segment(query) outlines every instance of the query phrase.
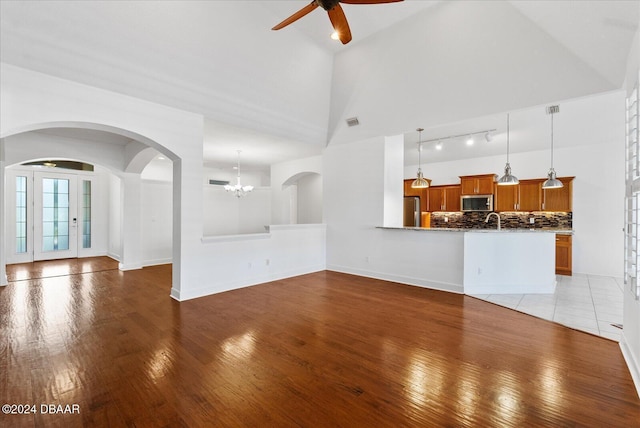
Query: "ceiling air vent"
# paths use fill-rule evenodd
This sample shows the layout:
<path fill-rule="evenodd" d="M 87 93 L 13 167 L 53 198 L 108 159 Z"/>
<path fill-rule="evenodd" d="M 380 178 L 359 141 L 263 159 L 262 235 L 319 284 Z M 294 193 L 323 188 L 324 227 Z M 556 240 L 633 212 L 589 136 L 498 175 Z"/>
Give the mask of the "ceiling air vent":
<path fill-rule="evenodd" d="M 351 127 L 359 125 L 359 121 L 357 117 L 346 118 L 346 122 L 349 127 Z"/>
<path fill-rule="evenodd" d="M 223 185 L 221 186 L 228 185 L 230 182 L 227 180 L 220 180 L 210 179 L 209 182 L 210 185 Z"/>
<path fill-rule="evenodd" d="M 559 113 L 559 107 L 558 105 L 555 105 L 547 107 L 547 114 L 552 114 Z"/>

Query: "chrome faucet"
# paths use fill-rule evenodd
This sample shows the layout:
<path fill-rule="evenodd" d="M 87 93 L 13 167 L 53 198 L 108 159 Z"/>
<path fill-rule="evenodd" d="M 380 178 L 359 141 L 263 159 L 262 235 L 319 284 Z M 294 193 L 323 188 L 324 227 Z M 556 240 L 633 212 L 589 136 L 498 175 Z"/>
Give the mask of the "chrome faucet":
<path fill-rule="evenodd" d="M 501 230 L 501 220 L 499 214 L 495 212 L 492 212 L 488 214 L 485 220 L 485 223 L 488 223 L 489 219 L 492 215 L 495 215 L 497 218 L 498 224 L 497 226 L 497 230 Z"/>

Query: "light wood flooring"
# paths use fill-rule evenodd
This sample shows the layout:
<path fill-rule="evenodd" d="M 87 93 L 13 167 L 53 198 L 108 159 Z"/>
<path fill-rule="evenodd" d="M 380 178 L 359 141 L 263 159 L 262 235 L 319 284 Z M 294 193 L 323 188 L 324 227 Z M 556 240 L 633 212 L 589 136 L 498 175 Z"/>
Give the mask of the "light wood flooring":
<path fill-rule="evenodd" d="M 0 404 L 36 404 L 37 413 L 26 415 L 0 414 L 0 426 L 21 427 L 131 426 L 142 427 L 481 427 L 566 426 L 623 427 L 640 426 L 640 402 L 617 343 L 470 297 L 326 271 L 264 284 L 179 303 L 170 298 L 171 265 L 121 272 L 110 258 L 97 258 L 8 266 L 10 285 L 0 288 Z M 41 414 L 41 404 L 79 405 L 80 414 Z"/>

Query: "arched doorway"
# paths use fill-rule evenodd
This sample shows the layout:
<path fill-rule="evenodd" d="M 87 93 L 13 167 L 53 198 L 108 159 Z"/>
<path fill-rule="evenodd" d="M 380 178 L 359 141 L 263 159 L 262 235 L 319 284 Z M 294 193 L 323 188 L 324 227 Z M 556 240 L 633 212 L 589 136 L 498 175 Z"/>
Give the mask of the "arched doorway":
<path fill-rule="evenodd" d="M 109 183 L 101 189 L 117 188 L 117 198 L 121 205 L 118 210 L 113 210 L 108 214 L 110 219 L 117 215 L 121 216 L 113 225 L 103 221 L 101 226 L 120 230 L 114 234 L 121 239 L 120 267 L 125 270 L 141 267 L 139 260 L 139 240 L 140 226 L 143 222 L 141 212 L 141 174 L 146 165 L 159 153 L 174 162 L 180 160 L 175 154 L 144 136 L 125 130 L 101 124 L 73 122 L 55 122 L 30 126 L 3 136 L 1 140 L 2 164 L 0 187 L 7 190 L 1 196 L 2 211 L 14 214 L 1 217 L 0 226 L 10 231 L 16 228 L 16 175 L 26 179 L 27 174 L 17 175 L 12 173 L 16 165 L 39 159 L 61 159 L 81 161 L 98 165 L 114 177 L 115 184 Z M 82 210 L 90 209 L 89 205 L 78 207 L 78 203 L 92 186 L 87 174 L 82 174 L 82 179 L 76 182 L 76 174 L 45 167 L 46 171 L 33 172 L 30 190 L 40 194 L 33 200 L 41 202 L 43 186 L 53 183 L 66 191 L 49 194 L 50 198 L 68 198 L 61 205 L 74 205 L 77 215 L 68 215 L 68 223 L 56 225 L 64 232 L 54 237 L 62 242 L 55 242 L 56 247 L 64 248 L 69 247 L 70 230 L 78 226 L 84 227 L 85 218 L 81 217 Z M 11 261 L 17 247 L 16 233 L 8 233 L 3 237 L 0 273 L 4 279 L 6 261 Z M 51 236 L 49 244 L 38 243 L 36 232 L 41 233 L 45 226 L 38 227 L 43 219 L 31 218 L 34 228 L 30 250 L 37 253 L 36 249 L 48 248 L 54 242 Z M 86 244 L 91 241 L 91 236 L 76 233 L 75 240 Z M 30 210 L 38 216 L 44 210 L 51 209 L 36 205 L 36 209 Z M 68 188 L 72 183 L 77 194 L 72 198 Z M 77 253 L 63 253 L 59 257 L 78 257 Z M 27 165 L 18 168 L 24 172 L 28 170 Z M 46 257 L 57 258 L 50 252 Z M 171 230 L 168 235 L 175 235 Z"/>
<path fill-rule="evenodd" d="M 288 191 L 289 197 L 289 218 L 291 224 L 313 224 L 322 223 L 322 177 L 320 173 L 305 171 L 296 174 L 287 179 L 282 186 L 283 191 Z"/>

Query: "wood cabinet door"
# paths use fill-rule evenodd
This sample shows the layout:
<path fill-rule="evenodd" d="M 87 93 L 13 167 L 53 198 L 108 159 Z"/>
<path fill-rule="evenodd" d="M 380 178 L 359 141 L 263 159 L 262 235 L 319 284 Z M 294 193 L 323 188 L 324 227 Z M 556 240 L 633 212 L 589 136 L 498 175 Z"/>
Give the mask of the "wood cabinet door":
<path fill-rule="evenodd" d="M 518 185 L 496 185 L 496 195 L 494 203 L 494 211 L 502 212 L 503 211 L 515 211 L 518 198 Z"/>
<path fill-rule="evenodd" d="M 460 176 L 461 186 L 461 195 L 472 195 L 479 194 L 483 195 L 488 194 L 493 194 L 493 188 L 496 177 L 496 174 L 484 174 L 486 175 L 468 176 Z"/>
<path fill-rule="evenodd" d="M 428 190 L 428 211 L 432 212 L 437 211 L 443 211 L 444 207 L 444 192 L 442 187 L 429 187 Z"/>
<path fill-rule="evenodd" d="M 518 186 L 519 188 L 519 192 L 518 211 L 541 211 L 541 197 L 542 191 L 541 186 L 542 182 L 539 180 L 522 180 Z"/>
<path fill-rule="evenodd" d="M 563 183 L 564 187 L 556 189 L 543 189 L 543 198 L 542 209 L 545 211 L 553 211 L 568 212 L 572 211 L 572 185 L 573 177 L 569 177 L 567 178 L 563 177 L 559 178 Z"/>
<path fill-rule="evenodd" d="M 478 193 L 476 192 L 477 184 L 477 178 L 473 177 L 461 177 L 461 194 L 464 195 L 472 195 Z"/>
<path fill-rule="evenodd" d="M 567 275 L 572 275 L 572 235 L 564 235 L 556 234 L 556 274 Z"/>
<path fill-rule="evenodd" d="M 493 175 L 488 177 L 483 177 L 477 179 L 476 189 L 479 191 L 477 193 L 482 195 L 491 194 L 493 193 L 494 183 L 494 179 Z"/>
<path fill-rule="evenodd" d="M 461 186 L 448 186 L 444 188 L 445 196 L 445 211 L 460 211 L 460 206 Z"/>

